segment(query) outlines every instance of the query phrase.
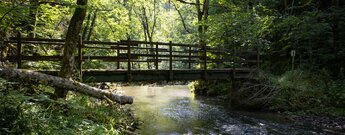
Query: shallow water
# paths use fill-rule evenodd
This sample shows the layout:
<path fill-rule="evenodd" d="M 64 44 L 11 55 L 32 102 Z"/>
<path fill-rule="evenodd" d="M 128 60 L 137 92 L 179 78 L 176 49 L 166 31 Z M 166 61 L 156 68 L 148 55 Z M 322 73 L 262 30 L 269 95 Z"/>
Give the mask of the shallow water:
<path fill-rule="evenodd" d="M 287 135 L 312 134 L 332 134 L 328 131 L 317 127 L 314 127 L 300 123 L 293 123 L 284 119 L 277 115 L 267 113 L 249 112 L 234 110 L 230 108 L 225 103 L 210 99 L 196 99 L 193 94 L 189 91 L 187 86 L 172 86 L 158 87 L 139 86 L 135 87 L 122 87 L 123 93 L 134 97 L 134 101 L 133 105 L 130 105 L 135 114 L 143 123 L 136 132 L 140 134 L 147 135 L 158 134 L 163 135 L 167 134 L 171 135 L 188 134 L 223 134 L 246 135 L 264 135 L 268 134 Z"/>

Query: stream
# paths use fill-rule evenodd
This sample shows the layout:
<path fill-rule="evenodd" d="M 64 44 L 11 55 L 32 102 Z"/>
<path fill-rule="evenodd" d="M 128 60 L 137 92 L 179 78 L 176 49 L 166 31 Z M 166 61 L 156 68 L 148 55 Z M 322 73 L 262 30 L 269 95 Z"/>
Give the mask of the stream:
<path fill-rule="evenodd" d="M 229 107 L 226 103 L 218 101 L 214 99 L 196 99 L 187 86 L 182 85 L 180 86 L 175 86 L 153 87 L 146 86 L 124 87 L 120 88 L 124 94 L 129 95 L 134 97 L 134 103 L 129 107 L 134 111 L 135 117 L 139 118 L 144 123 L 139 126 L 139 128 L 136 133 L 144 135 L 154 135 L 152 134 L 167 135 L 194 134 L 223 134 L 246 135 L 264 135 L 268 134 L 285 135 L 314 134 L 333 134 L 330 131 L 317 127 L 289 121 L 280 116 L 275 114 L 255 112 L 241 111 L 235 110 Z"/>

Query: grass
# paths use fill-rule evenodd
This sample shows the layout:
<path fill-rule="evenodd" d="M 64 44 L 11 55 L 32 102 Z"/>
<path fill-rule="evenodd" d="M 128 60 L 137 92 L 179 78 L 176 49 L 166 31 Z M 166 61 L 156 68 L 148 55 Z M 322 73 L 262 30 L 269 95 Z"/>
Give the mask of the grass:
<path fill-rule="evenodd" d="M 122 134 L 122 132 L 132 130 L 132 125 L 136 125 L 137 121 L 133 116 L 130 110 L 123 109 L 118 105 L 110 105 L 103 101 L 83 95 L 70 92 L 68 96 L 67 100 L 54 100 L 50 99 L 47 93 L 51 93 L 54 88 L 42 85 L 36 85 L 24 84 L 13 82 L 8 82 L 4 80 L 0 80 L 1 85 L 0 90 L 0 134 Z"/>

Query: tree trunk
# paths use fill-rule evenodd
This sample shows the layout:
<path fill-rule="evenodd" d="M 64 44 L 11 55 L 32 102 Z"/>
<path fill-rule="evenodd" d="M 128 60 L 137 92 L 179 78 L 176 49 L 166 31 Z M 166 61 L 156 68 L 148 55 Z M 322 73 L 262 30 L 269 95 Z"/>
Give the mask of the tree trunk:
<path fill-rule="evenodd" d="M 97 98 L 102 99 L 106 99 L 106 98 L 121 104 L 129 104 L 133 103 L 133 99 L 132 97 L 114 93 L 100 89 L 75 81 L 64 78 L 49 75 L 41 73 L 28 70 L 24 70 L 0 67 L 0 77 L 8 79 L 11 79 L 25 81 L 37 81 L 43 84 L 44 84 L 64 89 L 74 90 L 75 91 L 81 93 Z"/>
<path fill-rule="evenodd" d="M 66 39 L 64 47 L 62 63 L 61 68 L 59 74 L 59 76 L 64 78 L 71 79 L 73 72 L 75 60 L 74 61 L 75 56 L 75 52 L 79 39 L 79 34 L 81 30 L 83 21 L 86 15 L 86 12 L 87 0 L 77 0 L 77 4 L 78 6 L 75 11 L 71 19 L 68 29 L 66 37 Z M 68 91 L 65 89 L 58 88 L 55 90 L 55 94 L 57 98 L 65 98 L 67 94 Z"/>
<path fill-rule="evenodd" d="M 200 0 L 196 0 L 196 5 L 195 5 L 197 10 L 198 26 L 198 32 L 199 42 L 199 46 L 202 47 L 203 45 L 204 39 L 203 41 L 203 36 L 204 32 L 203 31 L 203 27 L 201 23 L 202 23 L 203 19 L 203 12 L 201 8 Z"/>

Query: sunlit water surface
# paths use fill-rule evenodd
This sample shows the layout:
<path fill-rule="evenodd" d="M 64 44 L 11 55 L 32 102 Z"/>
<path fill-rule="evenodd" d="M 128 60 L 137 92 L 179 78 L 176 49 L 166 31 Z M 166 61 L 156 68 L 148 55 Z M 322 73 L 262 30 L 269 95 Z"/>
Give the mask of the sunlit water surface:
<path fill-rule="evenodd" d="M 249 112 L 237 111 L 230 108 L 224 103 L 209 99 L 196 99 L 193 94 L 189 91 L 187 86 L 172 86 L 158 87 L 139 86 L 135 87 L 122 87 L 123 93 L 134 97 L 134 101 L 133 105 L 130 105 L 135 114 L 143 123 L 136 132 L 140 134 L 147 135 L 158 134 L 162 135 L 169 134 L 175 135 L 184 134 L 223 134 L 246 135 L 258 135 L 275 134 L 279 135 L 310 134 L 331 134 L 325 130 L 315 127 L 304 125 L 300 123 L 294 123 L 287 121 L 280 117 L 272 114 L 253 112 Z"/>

